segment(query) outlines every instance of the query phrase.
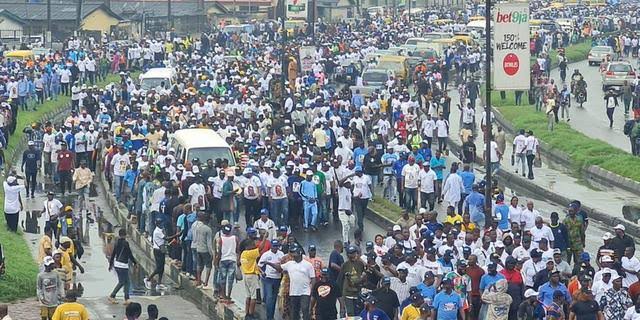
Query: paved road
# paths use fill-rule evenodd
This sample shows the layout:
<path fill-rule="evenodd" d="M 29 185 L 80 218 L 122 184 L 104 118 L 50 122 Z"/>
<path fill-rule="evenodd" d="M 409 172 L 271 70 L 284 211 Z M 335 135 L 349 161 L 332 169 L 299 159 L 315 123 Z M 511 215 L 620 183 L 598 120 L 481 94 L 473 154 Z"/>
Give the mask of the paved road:
<path fill-rule="evenodd" d="M 589 66 L 587 61 L 576 62 L 568 65 L 567 72 L 567 85 L 570 86 L 570 76 L 577 68 L 581 73 L 587 82 L 588 100 L 581 108 L 572 100 L 571 117 L 569 123 L 573 129 L 577 130 L 590 137 L 602 140 L 614 146 L 627 152 L 630 152 L 630 143 L 628 138 L 623 133 L 623 126 L 626 120 L 623 103 L 620 99 L 620 106 L 614 111 L 614 124 L 613 128 L 609 128 L 609 121 L 607 117 L 604 102 L 604 93 L 602 90 L 602 81 L 598 66 Z M 552 70 L 551 75 L 557 84 L 561 83 L 558 69 Z M 637 67 L 637 60 L 632 61 L 634 67 Z M 558 89 L 562 89 L 561 84 Z"/>
<path fill-rule="evenodd" d="M 108 271 L 108 263 L 104 249 L 103 233 L 99 229 L 99 223 L 92 223 L 85 229 L 84 236 L 87 242 L 84 246 L 85 252 L 80 261 L 86 271 L 83 275 L 77 272 L 77 283 L 81 283 L 84 289 L 80 302 L 84 304 L 89 310 L 91 319 L 120 319 L 124 317 L 124 308 L 122 304 L 114 305 L 108 304 L 106 299 L 117 282 L 116 274 Z M 146 314 L 146 306 L 150 304 L 158 305 L 161 316 L 166 316 L 170 319 L 186 319 L 203 320 L 208 318 L 192 304 L 175 293 L 171 287 L 165 292 L 146 291 L 141 282 L 143 270 L 136 268 L 130 272 L 132 283 L 131 294 L 132 300 L 143 305 L 143 314 Z M 104 210 L 100 226 L 104 230 L 112 227 L 115 223 L 115 219 L 104 197 L 97 197 L 90 199 L 90 208 L 98 207 Z M 16 313 L 20 316 L 13 319 L 30 319 L 39 320 L 38 314 L 32 314 L 38 304 L 34 299 L 16 306 Z M 46 198 L 43 192 L 38 192 L 35 199 L 25 199 L 25 210 L 42 210 L 43 202 Z M 33 255 L 37 256 L 37 248 L 40 235 L 25 233 L 24 236 L 31 248 Z M 132 247 L 133 252 L 138 256 L 142 254 L 137 247 Z M 124 299 L 122 290 L 117 297 L 120 302 Z M 42 231 L 45 222 L 40 217 L 39 222 Z M 181 308 L 171 308 L 172 305 L 179 305 Z M 64 203 L 65 199 L 59 199 Z M 24 221 L 24 215 L 20 218 Z"/>

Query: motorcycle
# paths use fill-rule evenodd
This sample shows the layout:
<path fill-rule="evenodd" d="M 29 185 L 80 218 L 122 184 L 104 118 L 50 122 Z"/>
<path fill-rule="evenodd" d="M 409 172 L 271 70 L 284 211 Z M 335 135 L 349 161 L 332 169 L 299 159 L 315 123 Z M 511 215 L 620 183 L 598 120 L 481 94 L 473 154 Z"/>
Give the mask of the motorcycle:
<path fill-rule="evenodd" d="M 586 90 L 583 89 L 585 88 L 580 88 L 582 89 L 577 89 L 576 97 L 576 101 L 579 105 L 581 109 L 583 107 L 583 103 L 586 102 Z"/>

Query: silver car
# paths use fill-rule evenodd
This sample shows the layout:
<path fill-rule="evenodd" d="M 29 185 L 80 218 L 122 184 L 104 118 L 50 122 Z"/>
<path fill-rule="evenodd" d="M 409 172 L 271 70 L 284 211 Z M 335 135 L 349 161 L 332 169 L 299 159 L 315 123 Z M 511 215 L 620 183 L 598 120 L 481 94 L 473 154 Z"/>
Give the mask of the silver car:
<path fill-rule="evenodd" d="M 614 53 L 613 49 L 609 46 L 594 46 L 590 51 L 588 55 L 588 62 L 590 66 L 593 65 L 600 65 L 600 63 L 604 60 L 607 55 L 610 55 L 612 59 L 614 57 Z"/>
<path fill-rule="evenodd" d="M 626 61 L 614 61 L 608 63 L 602 73 L 602 87 L 605 91 L 608 87 L 615 86 L 622 86 L 626 80 L 630 83 L 633 82 L 636 76 L 635 71 L 633 67 L 630 62 Z"/>

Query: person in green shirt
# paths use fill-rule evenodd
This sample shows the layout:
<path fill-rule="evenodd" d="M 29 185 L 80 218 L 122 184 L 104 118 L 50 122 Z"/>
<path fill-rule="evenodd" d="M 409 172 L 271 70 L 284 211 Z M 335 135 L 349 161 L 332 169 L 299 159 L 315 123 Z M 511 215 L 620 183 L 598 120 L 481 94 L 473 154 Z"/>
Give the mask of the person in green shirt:
<path fill-rule="evenodd" d="M 576 263 L 580 261 L 579 259 L 584 247 L 584 232 L 583 221 L 582 217 L 576 215 L 576 211 L 574 207 L 569 207 L 567 216 L 563 222 L 567 229 L 569 237 L 567 252 L 567 263 L 571 263 L 572 256 Z"/>
<path fill-rule="evenodd" d="M 366 277 L 364 273 L 365 266 L 362 260 L 359 256 L 358 248 L 352 245 L 346 249 L 348 259 L 341 267 L 340 273 L 338 274 L 337 283 L 342 289 L 341 308 L 345 308 L 346 310 L 341 310 L 340 314 L 344 314 L 344 311 L 346 311 L 347 316 L 355 316 L 360 310 L 356 310 L 356 305 L 358 304 L 359 294 Z"/>
<path fill-rule="evenodd" d="M 318 207 L 319 216 L 318 217 L 318 223 L 321 225 L 328 225 L 328 219 L 329 203 L 323 200 L 329 196 L 325 195 L 326 182 L 326 178 L 324 173 L 320 170 L 314 170 L 314 172 L 312 180 L 316 185 L 317 194 L 319 198 Z"/>

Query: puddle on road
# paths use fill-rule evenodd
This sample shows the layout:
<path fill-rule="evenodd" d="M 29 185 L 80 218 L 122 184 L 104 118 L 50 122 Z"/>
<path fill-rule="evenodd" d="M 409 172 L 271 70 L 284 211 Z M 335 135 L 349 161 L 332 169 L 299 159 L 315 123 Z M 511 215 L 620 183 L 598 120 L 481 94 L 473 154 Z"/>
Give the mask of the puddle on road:
<path fill-rule="evenodd" d="M 129 268 L 130 285 L 130 295 L 135 296 L 153 296 L 170 295 L 174 294 L 172 286 L 166 281 L 169 279 L 165 269 L 163 280 L 167 289 L 163 290 L 156 290 L 153 286 L 150 290 L 145 288 L 143 279 L 150 273 L 139 266 L 133 266 Z M 103 252 L 106 256 L 110 256 L 113 252 L 113 248 L 117 240 L 117 233 L 120 228 L 118 225 L 114 225 L 105 218 L 100 210 L 96 214 L 96 223 L 97 221 L 99 235 L 102 241 L 102 246 Z"/>

